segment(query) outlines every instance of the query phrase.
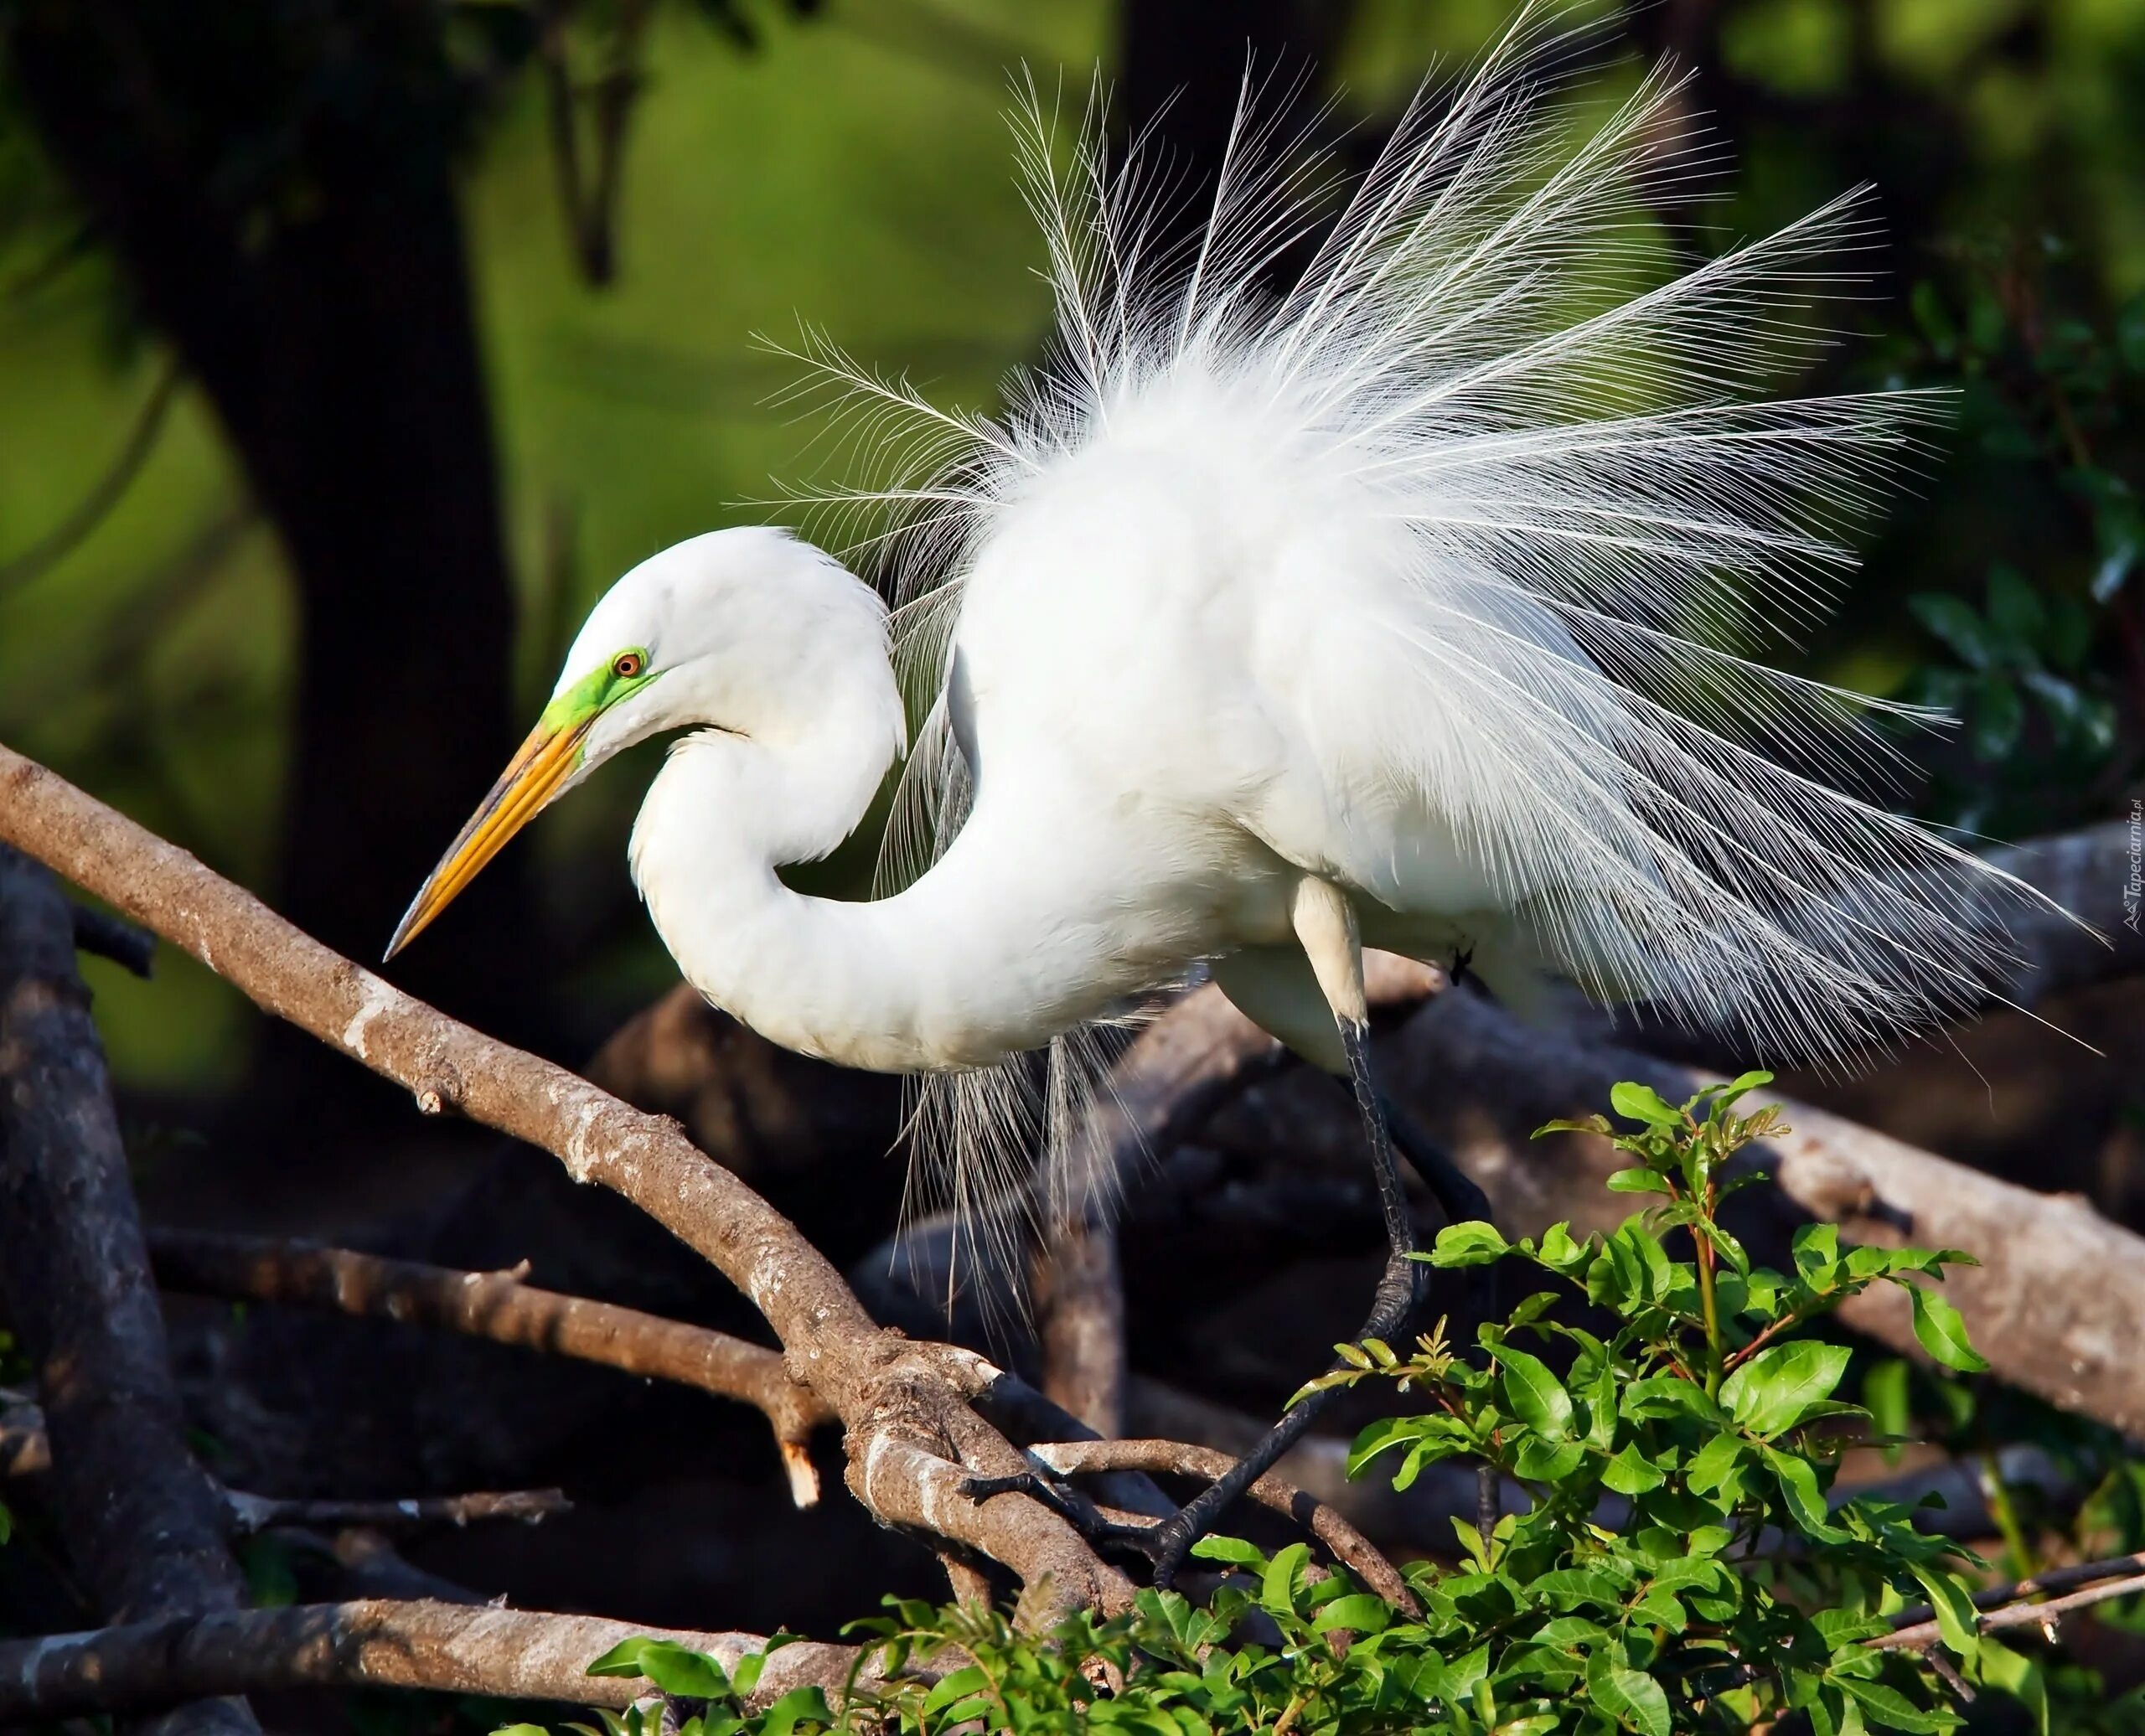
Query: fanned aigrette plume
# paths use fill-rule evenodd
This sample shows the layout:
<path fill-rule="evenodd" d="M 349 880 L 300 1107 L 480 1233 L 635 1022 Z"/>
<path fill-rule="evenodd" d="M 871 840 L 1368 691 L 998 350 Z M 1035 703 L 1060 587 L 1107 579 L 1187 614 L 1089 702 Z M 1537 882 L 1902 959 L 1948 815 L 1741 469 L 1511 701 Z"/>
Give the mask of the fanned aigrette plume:
<path fill-rule="evenodd" d="M 1923 394 L 1773 396 L 1832 340 L 1817 310 L 1858 292 L 1875 221 L 1866 189 L 1849 191 L 1781 230 L 1678 266 L 1657 212 L 1704 197 L 1723 167 L 1687 121 L 1684 80 L 1658 68 L 1618 101 L 1589 107 L 1573 87 L 1578 38 L 1528 8 L 1465 81 L 1418 96 L 1367 174 L 1343 189 L 1331 159 L 1280 126 L 1250 79 L 1205 222 L 1174 245 L 1166 178 L 1138 143 L 1113 158 L 1098 99 L 1067 156 L 1031 85 L 1016 118 L 1021 168 L 1046 245 L 1057 320 L 1047 360 L 1012 380 L 999 416 L 954 416 L 812 340 L 802 357 L 851 414 L 861 452 L 907 455 L 901 477 L 814 498 L 881 509 L 898 589 L 898 655 L 921 722 L 885 850 L 886 884 L 906 884 L 959 829 L 968 791 L 947 697 L 966 576 L 1002 516 L 1099 445 L 1178 432 L 1193 450 L 1248 450 L 1324 485 L 1358 522 L 1408 527 L 1405 583 L 1382 602 L 1378 703 L 1400 713 L 1382 777 L 1439 810 L 1508 899 L 1537 958 L 1608 1001 L 1637 1003 L 1721 1031 L 1759 1059 L 1842 1062 L 1976 1002 L 2008 953 L 1996 904 L 2028 893 L 1943 839 L 1856 793 L 1901 768 L 1871 711 L 1921 716 L 1779 672 L 1752 659 L 1822 617 L 1853 560 L 1848 540 L 1942 404 Z M 961 1205 L 1015 1191 L 1007 1165 L 1060 1124 L 1067 1088 L 988 1074 L 925 1083 L 954 1095 L 928 1111 Z"/>

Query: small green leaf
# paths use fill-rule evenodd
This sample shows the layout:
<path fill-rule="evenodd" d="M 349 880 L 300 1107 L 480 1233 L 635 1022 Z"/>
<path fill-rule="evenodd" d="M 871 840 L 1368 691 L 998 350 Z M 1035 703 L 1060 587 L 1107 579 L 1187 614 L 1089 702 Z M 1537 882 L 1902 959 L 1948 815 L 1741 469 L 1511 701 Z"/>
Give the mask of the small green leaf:
<path fill-rule="evenodd" d="M 1523 1439 L 1513 1460 L 1513 1470 L 1517 1476 L 1530 1480 L 1549 1484 L 1560 1483 L 1572 1475 L 1586 1458 L 1586 1447 L 1578 1440 L 1551 1441 L 1535 1435 Z"/>
<path fill-rule="evenodd" d="M 1742 1457 L 1745 1444 L 1733 1434 L 1721 1433 L 1710 1439 L 1693 1458 L 1685 1470 L 1685 1482 L 1692 1491 L 1707 1494 L 1719 1488 Z"/>
<path fill-rule="evenodd" d="M 1792 1243 L 1793 1262 L 1801 1277 L 1813 1289 L 1824 1289 L 1838 1262 L 1838 1227 L 1835 1223 L 1825 1222 L 1804 1225 L 1796 1231 Z"/>
<path fill-rule="evenodd" d="M 759 1725 L 760 1736 L 792 1736 L 798 1724 L 809 1721 L 832 1727 L 835 1718 L 822 1689 L 816 1685 L 797 1687 L 778 1697 L 762 1715 Z"/>
<path fill-rule="evenodd" d="M 1610 1460 L 1603 1475 L 1604 1484 L 1614 1491 L 1627 1496 L 1636 1496 L 1662 1485 L 1666 1475 L 1632 1444 L 1627 1444 Z"/>
<path fill-rule="evenodd" d="M 2046 623 L 2046 615 L 2039 596 L 2014 566 L 1998 561 L 1989 569 L 1987 597 L 1987 617 L 1994 628 L 2021 645 L 2038 645 Z"/>
<path fill-rule="evenodd" d="M 1982 1682 L 2009 1694 L 2025 1706 L 2034 1723 L 2036 1736 L 2049 1736 L 2049 1707 L 2044 1676 L 2037 1662 L 1984 1636 L 1981 1642 L 1979 1661 Z"/>
<path fill-rule="evenodd" d="M 1309 1558 L 1308 1545 L 1298 1542 L 1284 1547 L 1271 1558 L 1263 1576 L 1259 1600 L 1262 1608 L 1276 1616 L 1294 1614 L 1302 1573 Z"/>
<path fill-rule="evenodd" d="M 1870 1413 L 1873 1432 L 1895 1443 L 1884 1449 L 1888 1462 L 1896 1462 L 1901 1449 L 1896 1444 L 1908 1435 L 1913 1423 L 1909 1398 L 1909 1366 L 1904 1358 L 1892 1357 L 1877 1362 L 1863 1379 L 1862 1400 Z"/>
<path fill-rule="evenodd" d="M 1917 281 L 1910 293 L 1910 307 L 1916 323 L 1937 358 L 1948 360 L 1956 351 L 1958 339 L 1957 328 L 1937 287 L 1927 279 Z"/>
<path fill-rule="evenodd" d="M 1884 1683 L 1848 1676 L 1837 1676 L 1832 1679 L 1859 1707 L 1868 1721 L 1915 1736 L 1937 1736 L 1956 1727 L 1959 1720 L 1947 1713 L 1925 1712 L 1915 1707 L 1901 1692 Z"/>
<path fill-rule="evenodd" d="M 1977 671 L 1992 667 L 2000 658 L 2001 647 L 1979 613 L 1963 599 L 1945 593 L 1921 593 L 1909 598 L 1909 606 L 1923 626 L 1948 647 L 1967 667 Z"/>
<path fill-rule="evenodd" d="M 1980 1644 L 1977 1613 L 1969 1590 L 1959 1578 L 1939 1567 L 1910 1562 L 1909 1569 L 1929 1598 L 1944 1644 L 1962 1658 L 1972 1658 L 1977 1654 Z"/>
<path fill-rule="evenodd" d="M 1268 1560 L 1264 1553 L 1248 1542 L 1232 1537 L 1210 1534 L 1194 1543 L 1190 1553 L 1196 1558 L 1219 1562 L 1264 1572 Z"/>
<path fill-rule="evenodd" d="M 923 1709 L 924 1716 L 928 1718 L 970 1695 L 987 1689 L 990 1684 L 988 1676 L 979 1666 L 971 1664 L 956 1671 L 938 1681 L 926 1697 Z"/>
<path fill-rule="evenodd" d="M 1952 1304 L 1934 1291 L 1917 1284 L 1907 1284 L 1913 1307 L 1913 1327 L 1917 1340 L 1934 1359 L 1946 1367 L 1965 1372 L 1985 1372 L 1990 1366 L 1972 1346 L 1962 1317 Z"/>
<path fill-rule="evenodd" d="M 1791 1516 L 1805 1535 L 1819 1542 L 1843 1542 L 1848 1540 L 1848 1533 L 1829 1523 L 1827 1507 L 1818 1482 L 1815 1466 L 1806 1459 L 1770 1447 L 1759 1449 L 1775 1478 Z"/>
<path fill-rule="evenodd" d="M 1529 1600 L 1538 1604 L 1563 1610 L 1589 1605 L 1613 1614 L 1620 1608 L 1626 1581 L 1600 1568 L 1559 1568 L 1540 1575 L 1526 1588 Z"/>
<path fill-rule="evenodd" d="M 1610 1089 L 1610 1103 L 1616 1113 L 1624 1118 L 1663 1128 L 1682 1128 L 1685 1120 L 1682 1112 L 1665 1101 L 1653 1088 L 1641 1083 L 1628 1081 L 1617 1082 Z"/>
<path fill-rule="evenodd" d="M 1510 1246 L 1492 1224 L 1477 1220 L 1449 1225 L 1439 1232 L 1429 1258 L 1432 1264 L 1442 1268 L 1461 1268 L 1488 1263 L 1505 1254 Z"/>
<path fill-rule="evenodd" d="M 1539 1239 L 1536 1258 L 1543 1265 L 1562 1274 L 1570 1274 L 1594 1257 L 1589 1241 L 1574 1240 L 1566 1222 L 1559 1222 L 1550 1226 Z"/>
<path fill-rule="evenodd" d="M 2025 705 L 2019 686 L 2009 678 L 1992 673 L 1984 674 L 1976 685 L 1971 734 L 1974 754 L 1982 762 L 2000 762 L 2013 752 L 2023 735 L 2025 721 Z"/>
<path fill-rule="evenodd" d="M 1768 1439 L 1796 1425 L 1816 1405 L 1832 1398 L 1852 1356 L 1848 1348 L 1808 1339 L 1770 1347 L 1735 1370 L 1721 1387 L 1720 1400 L 1749 1432 Z"/>
<path fill-rule="evenodd" d="M 1667 1178 L 1650 1170 L 1641 1168 L 1630 1168 L 1614 1172 L 1607 1178 L 1605 1185 L 1610 1191 L 1627 1193 L 1655 1193 L 1667 1195 L 1672 1192 L 1671 1184 Z"/>
<path fill-rule="evenodd" d="M 1543 1362 L 1528 1354 L 1505 1346 L 1498 1353 L 1503 1365 L 1502 1391 L 1513 1415 L 1539 1434 L 1557 1439 L 1569 1439 L 1573 1431 L 1574 1406 L 1568 1391 Z"/>
<path fill-rule="evenodd" d="M 1619 1664 L 1605 1652 L 1598 1652 L 1589 1660 L 1587 1673 L 1588 1691 L 1595 1705 L 1624 1728 L 1641 1733 L 1641 1736 L 1671 1736 L 1672 1724 L 1666 1694 L 1660 1683 L 1645 1671 Z"/>
<path fill-rule="evenodd" d="M 636 1635 L 621 1642 L 587 1666 L 587 1675 L 605 1677 L 645 1677 L 665 1694 L 707 1699 L 726 1697 L 731 1692 L 731 1680 L 719 1661 L 669 1640 Z"/>
<path fill-rule="evenodd" d="M 1312 1624 L 1314 1632 L 1325 1633 L 1341 1629 L 1362 1635 L 1379 1633 L 1392 1623 L 1394 1611 L 1383 1599 L 1370 1594 L 1356 1594 L 1336 1598 L 1320 1609 Z"/>

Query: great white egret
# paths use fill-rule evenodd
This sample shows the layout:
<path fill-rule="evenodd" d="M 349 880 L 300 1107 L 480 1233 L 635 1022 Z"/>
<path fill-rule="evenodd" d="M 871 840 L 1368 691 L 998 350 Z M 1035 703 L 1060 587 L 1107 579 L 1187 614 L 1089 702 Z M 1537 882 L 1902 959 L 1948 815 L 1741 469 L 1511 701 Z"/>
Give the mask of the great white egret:
<path fill-rule="evenodd" d="M 1244 108 L 1206 219 L 1183 248 L 1165 246 L 1155 177 L 1109 157 L 1093 116 L 1067 169 L 1031 97 L 1022 154 L 1058 305 L 1055 348 L 995 420 L 953 414 L 810 342 L 804 358 L 855 407 L 867 447 L 907 452 L 892 422 L 923 436 L 914 468 L 840 497 L 892 509 L 898 610 L 834 557 L 777 529 L 722 530 L 659 553 L 619 579 L 579 632 L 542 719 L 410 908 L 392 946 L 421 931 L 527 819 L 623 747 L 682 727 L 634 827 L 631 871 L 683 975 L 713 1002 L 780 1044 L 847 1065 L 969 1078 L 1202 966 L 1249 1017 L 1356 1089 L 1393 1247 L 1366 1336 L 1400 1332 L 1416 1294 L 1394 1155 L 1364 1057 L 1363 946 L 1439 962 L 1462 950 L 1493 989 L 1523 1001 L 1545 972 L 1732 1032 L 1763 1056 L 1848 1057 L 1975 999 L 2005 939 L 1988 896 L 2018 890 L 1947 841 L 1836 783 L 1863 783 L 1893 755 L 1861 700 L 1750 660 L 1756 643 L 1812 620 L 1852 558 L 1841 537 L 1936 406 L 1921 395 L 1770 395 L 1825 339 L 1804 308 L 1852 287 L 1869 220 L 1861 193 L 1677 272 L 1654 208 L 1688 195 L 1712 167 L 1679 125 L 1678 80 L 1657 70 L 1581 128 L 1560 94 L 1568 46 L 1527 15 L 1449 101 L 1419 100 L 1328 225 L 1329 164 Z M 894 845 L 923 840 L 921 871 L 871 902 L 803 896 L 775 871 L 827 855 L 851 834 L 895 765 L 904 765 Z M 1308 1418 L 1307 1410 L 1159 1534 L 1165 1574 L 1212 1515 Z M 902 677 L 923 697 L 913 752 Z M 1268 292 L 1282 261 L 1309 254 L 1289 285 Z"/>

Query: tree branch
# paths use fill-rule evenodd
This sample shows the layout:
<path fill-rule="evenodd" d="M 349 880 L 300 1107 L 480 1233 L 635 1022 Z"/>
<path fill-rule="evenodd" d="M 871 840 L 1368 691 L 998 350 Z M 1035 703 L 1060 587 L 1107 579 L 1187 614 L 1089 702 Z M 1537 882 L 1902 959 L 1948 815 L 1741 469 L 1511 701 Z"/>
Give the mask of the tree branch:
<path fill-rule="evenodd" d="M 78 949 L 117 964 L 137 977 L 148 979 L 152 974 L 155 937 L 106 912 L 86 906 L 72 905 L 70 910 L 75 944 Z"/>
<path fill-rule="evenodd" d="M 833 1267 L 768 1203 L 693 1146 L 675 1124 L 640 1113 L 571 1073 L 463 1026 L 324 947 L 196 860 L 12 751 L 0 747 L 0 839 L 24 849 L 215 970 L 266 1010 L 304 1029 L 409 1090 L 423 1113 L 453 1110 L 552 1152 L 576 1181 L 607 1186 L 640 1207 L 723 1272 L 753 1302 L 783 1342 L 790 1371 L 827 1403 L 845 1425 L 849 1486 L 881 1520 L 959 1545 L 1002 1563 L 1033 1590 L 1036 1617 L 1072 1606 L 1123 1607 L 1132 1595 L 1129 1580 L 1100 1560 L 1064 1519 L 1018 1493 L 974 1503 L 959 1492 L 969 1476 L 1016 1475 L 1027 1461 L 965 1406 L 959 1384 L 985 1385 L 997 1372 L 973 1353 L 907 1341 L 875 1325 Z"/>
<path fill-rule="evenodd" d="M 269 1497 L 239 1491 L 224 1491 L 234 1532 L 242 1536 L 289 1527 L 359 1527 L 379 1531 L 442 1525 L 462 1527 L 474 1523 L 513 1521 L 530 1525 L 571 1510 L 561 1491 L 553 1489 L 492 1492 L 382 1501 Z"/>
<path fill-rule="evenodd" d="M 2109 1580 L 2049 1600 L 2015 1603 L 1983 1612 L 1976 1620 L 1977 1630 L 1985 1633 L 2021 1627 L 2039 1627 L 2051 1637 L 2063 1617 L 2094 1604 L 2145 1592 L 2145 1573 Z M 1941 1641 L 1938 1624 L 1932 1619 L 1863 1642 L 1873 1649 L 1925 1649 Z"/>
<path fill-rule="evenodd" d="M 365 1600 L 234 1612 L 0 1644 L 0 1724 L 145 1710 L 206 1696 L 278 1692 L 312 1687 L 395 1687 L 622 1709 L 658 1692 L 644 1679 L 587 1676 L 587 1666 L 623 1640 L 638 1636 L 668 1639 L 715 1657 L 727 1669 L 768 1645 L 758 1635 L 665 1630 L 597 1617 L 546 1614 L 432 1601 Z M 875 1661 L 850 1647 L 800 1640 L 770 1655 L 752 1699 L 764 1704 L 796 1687 L 817 1684 L 838 1699 L 855 1668 L 861 1682 L 876 1681 Z"/>
<path fill-rule="evenodd" d="M 2079 1586 L 2117 1578 L 2133 1578 L 2145 1574 L 2145 1551 L 2130 1554 L 2046 1569 L 2025 1578 L 1992 1586 L 1972 1595 L 1977 1608 L 1995 1610 L 2013 1604 L 2065 1592 Z M 1921 1604 L 1902 1609 L 1892 1618 L 1896 1631 L 1915 1630 L 1933 1622 L 1934 1610 L 1930 1605 Z"/>
<path fill-rule="evenodd" d="M 779 1353 L 708 1328 L 525 1284 L 518 1271 L 478 1273 L 306 1243 L 231 1234 L 155 1229 L 148 1238 L 156 1279 L 167 1289 L 198 1295 L 290 1305 L 430 1326 L 607 1366 L 629 1373 L 670 1382 L 752 1404 L 767 1417 L 799 1508 L 819 1499 L 819 1479 L 808 1452 L 811 1432 L 835 1417 L 826 1404 L 788 1376 Z"/>
<path fill-rule="evenodd" d="M 10 850 L 0 848 L 0 1274 L 10 1317 L 36 1370 L 41 1394 L 52 1506 L 59 1516 L 68 1554 L 100 1613 L 114 1620 L 200 1616 L 235 1608 L 244 1596 L 244 1581 L 228 1549 L 215 1487 L 191 1457 L 98 1036 L 75 965 L 73 913 L 51 876 Z M 242 1701 L 202 1700 L 162 1723 L 166 1736 L 257 1736 L 258 1726 Z"/>

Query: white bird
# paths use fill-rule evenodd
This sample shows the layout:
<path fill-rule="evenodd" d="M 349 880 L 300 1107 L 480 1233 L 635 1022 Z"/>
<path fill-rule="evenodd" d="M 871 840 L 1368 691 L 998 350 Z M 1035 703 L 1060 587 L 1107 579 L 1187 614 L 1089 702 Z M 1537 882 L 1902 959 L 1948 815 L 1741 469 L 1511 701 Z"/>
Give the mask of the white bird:
<path fill-rule="evenodd" d="M 1053 168 L 1050 121 L 1031 96 L 1022 156 L 1058 307 L 1054 349 L 995 419 L 955 415 L 813 343 L 805 359 L 863 414 L 866 447 L 923 455 L 896 483 L 840 493 L 892 509 L 898 609 L 831 555 L 773 528 L 719 530 L 658 554 L 618 580 L 579 633 L 542 720 L 404 918 L 398 948 L 535 812 L 624 747 L 682 728 L 638 814 L 630 864 L 654 924 L 690 983 L 764 1036 L 844 1065 L 969 1079 L 1203 968 L 1250 1017 L 1315 1063 L 1356 1081 L 1395 1250 L 1368 1333 L 1398 1330 L 1414 1299 L 1406 1215 L 1363 1049 L 1362 946 L 1440 963 L 1460 953 L 1496 992 L 1524 1001 L 1546 974 L 1724 1031 L 1762 1058 L 1844 1059 L 1974 1001 L 2006 953 L 1991 897 L 2021 891 L 1945 840 L 1853 793 L 1894 757 L 1863 700 L 1750 660 L 1760 641 L 1816 619 L 1852 558 L 1841 537 L 1936 406 L 1920 395 L 1769 396 L 1827 340 L 1806 313 L 1814 297 L 1852 290 L 1871 220 L 1858 191 L 1781 231 L 1676 272 L 1654 209 L 1691 194 L 1714 167 L 1681 127 L 1677 80 L 1658 71 L 1578 133 L 1562 93 L 1568 48 L 1530 13 L 1448 101 L 1419 100 L 1329 225 L 1319 208 L 1331 167 L 1243 109 L 1207 219 L 1187 248 L 1163 248 L 1155 178 L 1132 158 L 1113 168 L 1093 115 L 1067 170 Z M 895 766 L 904 767 L 891 850 L 921 845 L 892 895 L 849 903 L 793 892 L 776 871 L 828 855 L 856 829 Z M 1233 1490 L 1216 1490 L 1163 1538 L 1166 1572 Z M 1290 286 L 1266 288 L 1292 248 L 1311 255 Z M 922 696 L 913 751 L 903 687 Z"/>

